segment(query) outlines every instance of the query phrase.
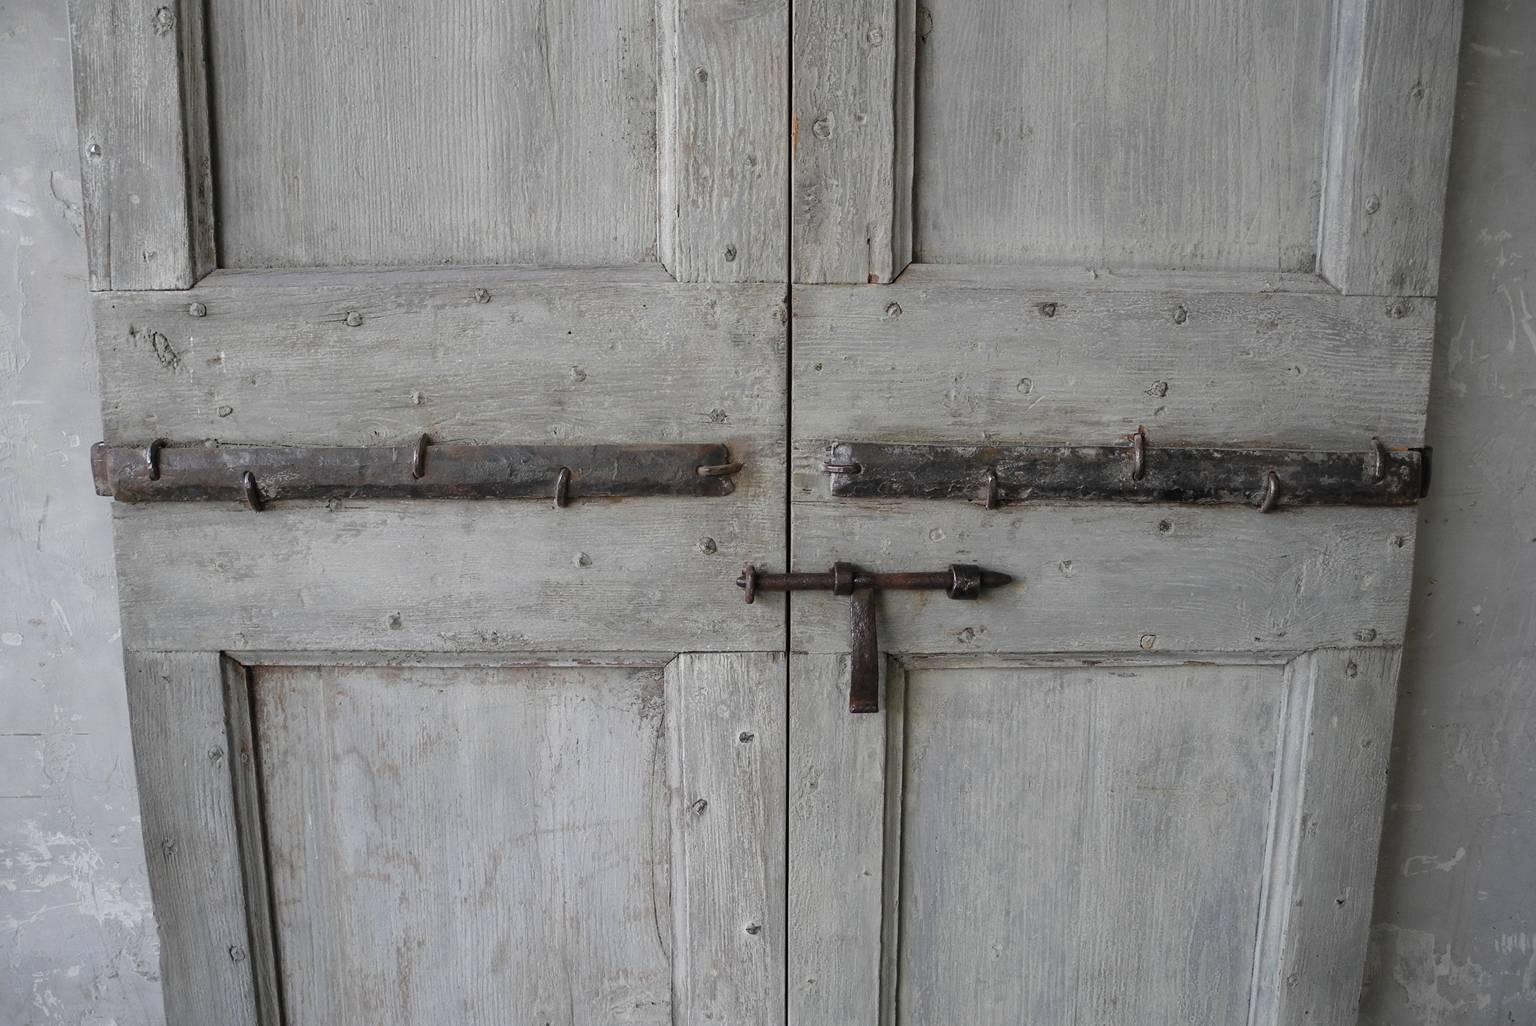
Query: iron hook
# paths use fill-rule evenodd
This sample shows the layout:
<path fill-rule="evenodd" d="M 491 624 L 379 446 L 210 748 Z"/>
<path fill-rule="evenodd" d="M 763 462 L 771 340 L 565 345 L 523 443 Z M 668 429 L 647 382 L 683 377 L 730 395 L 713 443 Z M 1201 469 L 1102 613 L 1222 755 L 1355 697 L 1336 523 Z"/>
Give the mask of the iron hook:
<path fill-rule="evenodd" d="M 260 492 L 253 472 L 248 470 L 243 473 L 242 481 L 245 503 L 252 511 L 261 512 L 264 508 L 264 502 Z"/>
<path fill-rule="evenodd" d="M 157 438 L 148 443 L 144 452 L 144 457 L 149 479 L 153 481 L 159 479 L 161 475 L 159 460 L 160 450 L 167 444 L 165 439 Z"/>
<path fill-rule="evenodd" d="M 555 505 L 557 509 L 563 509 L 568 505 L 569 499 L 568 491 L 571 478 L 571 473 L 568 467 L 561 467 L 558 472 L 555 487 Z"/>
<path fill-rule="evenodd" d="M 1275 509 L 1278 502 L 1280 491 L 1280 480 L 1276 471 L 1271 470 L 1266 474 L 1264 490 L 1258 510 L 1262 513 L 1270 513 Z"/>
<path fill-rule="evenodd" d="M 418 439 L 413 450 L 411 461 L 411 475 L 413 479 L 420 479 L 424 477 L 426 470 L 426 451 L 431 442 L 429 435 L 423 433 Z"/>

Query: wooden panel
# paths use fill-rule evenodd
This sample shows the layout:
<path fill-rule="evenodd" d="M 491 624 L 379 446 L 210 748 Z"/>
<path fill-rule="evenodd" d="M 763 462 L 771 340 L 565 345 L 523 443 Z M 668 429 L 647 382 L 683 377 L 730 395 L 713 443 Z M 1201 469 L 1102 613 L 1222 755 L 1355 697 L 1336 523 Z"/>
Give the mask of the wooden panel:
<path fill-rule="evenodd" d="M 1255 275 L 1242 290 L 1224 275 L 1207 288 L 1183 275 L 1172 288 L 1159 287 L 1157 278 L 1129 278 L 1108 289 L 1058 284 L 1058 274 L 1039 287 L 1021 276 L 1012 287 L 956 286 L 946 277 L 929 284 L 915 267 L 900 282 L 877 291 L 852 287 L 802 287 L 795 292 L 794 410 L 796 439 L 947 442 L 1049 442 L 1107 445 L 1144 423 L 1153 442 L 1360 449 L 1376 434 L 1395 447 L 1421 444 L 1426 403 L 1434 314 L 1434 302 L 1268 291 L 1275 284 Z"/>
<path fill-rule="evenodd" d="M 1330 6 L 1327 1 L 1244 3 L 1210 0 L 1154 5 L 1095 0 L 1066 9 L 1041 1 L 984 5 L 929 0 L 917 20 L 916 260 L 945 263 L 1083 262 L 1091 264 L 1310 271 L 1314 268 Z"/>
<path fill-rule="evenodd" d="M 784 281 L 786 271 L 787 201 L 788 0 L 662 0 L 658 8 L 660 43 L 658 146 L 660 220 L 658 239 L 661 262 L 681 281 Z"/>
<path fill-rule="evenodd" d="M 189 287 L 215 264 L 203 8 L 198 0 L 171 0 L 157 5 L 139 0 L 69 0 L 88 263 L 91 289 L 172 289 Z"/>
<path fill-rule="evenodd" d="M 1095 1022 L 1107 1026 L 1164 1022 L 1241 1023 L 1246 1015 L 1281 686 L 1279 667 L 1164 667 L 1111 670 L 915 670 L 907 682 L 905 775 L 901 841 L 903 909 L 899 1006 L 903 1023 Z"/>
<path fill-rule="evenodd" d="M 281 1026 L 281 1001 L 279 988 L 276 941 L 267 858 L 264 816 L 250 681 L 246 666 L 227 656 L 221 657 L 235 803 L 242 870 L 245 883 L 245 906 L 251 940 L 252 973 L 257 993 L 257 1004 L 263 1026 Z"/>
<path fill-rule="evenodd" d="M 217 437 L 229 442 L 293 444 L 360 444 L 407 440 L 427 432 L 437 441 L 514 442 L 727 441 L 733 448 L 782 439 L 784 310 L 782 287 L 711 289 L 677 285 L 655 266 L 548 273 L 505 269 L 399 272 L 215 273 L 188 294 L 100 296 L 94 312 L 102 372 L 106 439 L 139 444 L 159 435 L 175 442 Z"/>
<path fill-rule="evenodd" d="M 913 89 L 916 1 L 910 0 L 798 0 L 794 14 L 793 256 L 796 282 L 890 282 L 911 260 L 912 232 Z"/>
<path fill-rule="evenodd" d="M 181 649 L 346 649 L 392 651 L 662 651 L 777 647 L 782 643 L 783 603 L 779 598 L 747 606 L 732 581 L 747 560 L 784 558 L 782 485 L 773 479 L 719 499 L 647 499 L 576 502 L 562 511 L 541 503 L 392 502 L 276 505 L 257 515 L 234 505 L 189 504 L 183 508 L 117 506 L 115 528 L 124 637 L 131 645 Z"/>
<path fill-rule="evenodd" d="M 299 0 L 212 0 L 209 9 L 214 101 L 218 112 L 218 179 L 222 264 L 231 267 L 432 263 L 537 263 L 567 265 L 654 260 L 656 213 L 656 70 L 654 8 L 648 0 L 583 5 L 472 0 L 447 6 L 391 0 L 373 4 L 315 5 Z"/>
<path fill-rule="evenodd" d="M 883 900 L 891 882 L 886 876 L 884 808 L 888 712 L 870 715 L 848 714 L 849 660 L 845 655 L 791 655 L 790 708 L 789 1022 L 800 1024 L 879 1023 L 883 951 L 894 947 L 882 942 Z M 887 689 L 881 710 L 893 708 L 892 679 L 902 676 L 899 666 L 887 668 Z"/>
<path fill-rule="evenodd" d="M 1254 651 L 1296 653 L 1320 646 L 1401 643 L 1410 592 L 1414 510 L 1315 509 L 1261 514 L 1246 509 L 1102 505 L 1021 507 L 991 512 L 965 502 L 817 500 L 797 498 L 792 517 L 796 569 L 824 569 L 840 559 L 874 570 L 938 570 L 953 562 L 972 562 L 1014 575 L 1015 582 L 973 601 L 954 601 L 939 592 L 884 593 L 880 598 L 880 643 L 891 653 L 1090 652 L 1143 651 L 1179 653 Z M 847 598 L 807 592 L 794 597 L 793 647 L 810 651 L 847 652 Z"/>
<path fill-rule="evenodd" d="M 270 1018 L 259 1018 L 251 933 L 247 922 L 240 842 L 220 658 L 216 653 L 163 653 L 125 651 L 128 698 L 149 877 L 160 937 L 161 969 L 165 983 L 165 1013 L 168 1026 L 197 1026 L 215 1022 L 232 1026 L 270 1026 Z"/>
<path fill-rule="evenodd" d="M 1347 294 L 1435 295 L 1437 288 L 1445 184 L 1450 148 L 1462 8 L 1461 0 L 1420 0 L 1411 4 L 1392 0 L 1345 0 L 1337 5 L 1320 242 L 1322 274 Z"/>
<path fill-rule="evenodd" d="M 680 655 L 667 669 L 668 716 L 673 734 L 673 926 L 677 942 L 673 983 L 678 1026 L 781 1026 L 785 1021 L 785 879 L 787 744 L 787 700 L 784 656 L 778 652 Z"/>
<path fill-rule="evenodd" d="M 412 668 L 259 668 L 254 687 L 286 1018 L 289 1026 L 357 1021 L 389 1023 L 520 1022 L 573 1026 L 596 1022 L 672 1024 L 667 764 L 662 676 L 658 669 Z"/>
<path fill-rule="evenodd" d="M 1351 649 L 1308 653 L 1288 668 L 1289 756 L 1278 763 L 1275 826 L 1269 848 L 1269 871 L 1260 934 L 1262 950 L 1254 975 L 1255 1026 L 1350 1026 L 1356 1022 L 1362 972 L 1371 918 L 1375 862 L 1385 798 L 1400 649 Z"/>

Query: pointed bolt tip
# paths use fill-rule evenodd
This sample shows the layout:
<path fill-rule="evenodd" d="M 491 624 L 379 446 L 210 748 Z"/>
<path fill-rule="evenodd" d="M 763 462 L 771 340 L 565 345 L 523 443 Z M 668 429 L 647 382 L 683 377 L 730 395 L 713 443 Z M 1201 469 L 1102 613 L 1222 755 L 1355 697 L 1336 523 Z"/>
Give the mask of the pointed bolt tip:
<path fill-rule="evenodd" d="M 982 585 L 986 587 L 998 587 L 1006 585 L 1014 581 L 1013 575 L 998 571 L 984 570 L 982 573 Z"/>

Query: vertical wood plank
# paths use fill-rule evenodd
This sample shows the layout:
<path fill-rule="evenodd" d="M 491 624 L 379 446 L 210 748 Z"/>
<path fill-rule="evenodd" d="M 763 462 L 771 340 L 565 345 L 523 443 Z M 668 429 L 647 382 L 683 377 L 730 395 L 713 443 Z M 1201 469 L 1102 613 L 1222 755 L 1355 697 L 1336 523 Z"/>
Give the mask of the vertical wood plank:
<path fill-rule="evenodd" d="M 793 219 L 795 280 L 804 283 L 891 282 L 912 259 L 912 216 L 913 92 L 916 0 L 797 0 L 794 21 Z"/>
<path fill-rule="evenodd" d="M 1278 763 L 1277 795 L 1271 828 L 1270 861 L 1262 913 L 1253 991 L 1252 1026 L 1344 1026 L 1355 1023 L 1370 921 L 1374 873 L 1384 799 L 1400 652 L 1398 648 L 1320 650 L 1298 658 L 1287 669 L 1288 730 Z"/>
<path fill-rule="evenodd" d="M 658 146 L 660 225 L 657 245 L 661 262 L 680 281 L 784 281 L 787 240 L 786 165 L 787 158 L 788 0 L 663 0 L 659 14 L 660 54 Z"/>
<path fill-rule="evenodd" d="M 247 918 L 251 935 L 250 949 L 259 1018 L 262 1026 L 282 1026 L 275 938 L 266 856 L 259 767 L 247 668 L 226 656 L 221 661 L 241 862 L 245 885 Z"/>
<path fill-rule="evenodd" d="M 847 655 L 795 653 L 791 658 L 790 704 L 789 939 L 789 1021 L 797 1026 L 820 1024 L 877 1024 L 881 1008 L 884 818 L 886 727 L 891 697 L 888 689 L 878 714 L 851 715 L 848 711 L 849 661 Z"/>
<path fill-rule="evenodd" d="M 70 7 L 90 284 L 93 290 L 185 289 L 214 267 L 215 262 L 203 7 L 197 0 L 71 0 Z"/>
<path fill-rule="evenodd" d="M 167 1026 L 260 1025 L 248 927 L 221 672 L 221 657 L 214 652 L 159 652 L 125 651 L 128 698 L 151 890 L 160 931 Z"/>
<path fill-rule="evenodd" d="M 1462 6 L 1460 0 L 1344 0 L 1337 7 L 1324 173 L 1324 196 L 1319 236 L 1320 272 L 1345 293 L 1380 295 L 1435 295 L 1437 287 L 1445 185 L 1450 146 Z"/>
<path fill-rule="evenodd" d="M 787 723 L 785 667 L 782 653 L 681 654 L 667 669 L 668 718 L 673 732 L 674 843 L 673 872 L 675 1022 L 680 1026 L 719 1024 L 773 1026 L 784 1022 Z"/>

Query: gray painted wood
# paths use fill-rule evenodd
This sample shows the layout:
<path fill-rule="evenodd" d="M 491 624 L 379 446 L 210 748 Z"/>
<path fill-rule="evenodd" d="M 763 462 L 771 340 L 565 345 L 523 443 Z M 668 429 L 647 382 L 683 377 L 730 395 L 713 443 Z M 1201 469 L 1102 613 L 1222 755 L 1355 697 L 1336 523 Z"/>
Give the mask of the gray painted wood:
<path fill-rule="evenodd" d="M 1115 652 L 1302 652 L 1317 647 L 1401 643 L 1412 575 L 1414 510 L 1315 509 L 1264 514 L 1238 508 L 1142 507 L 1103 505 L 1006 507 L 992 512 L 960 502 L 825 500 L 796 496 L 792 518 L 795 567 L 822 570 L 841 559 L 874 570 L 939 570 L 954 562 L 971 562 L 1014 575 L 1015 583 L 989 591 L 978 601 L 954 601 L 937 591 L 882 594 L 879 628 L 885 650 L 898 653 Z M 847 600 L 829 594 L 795 595 L 792 647 L 821 653 L 848 650 Z"/>
<path fill-rule="evenodd" d="M 883 953 L 894 949 L 883 937 L 886 850 L 883 800 L 886 789 L 887 712 L 870 715 L 848 714 L 849 660 L 845 654 L 816 655 L 796 654 L 790 663 L 789 934 L 789 1022 L 803 1026 L 821 1023 L 878 1023 L 880 1019 Z M 893 696 L 888 686 L 881 708 L 890 710 Z"/>
<path fill-rule="evenodd" d="M 789 38 L 788 0 L 759 0 L 748 5 L 732 0 L 663 0 L 657 8 L 660 56 L 658 113 L 659 257 L 679 281 L 784 281 L 786 269 Z"/>
<path fill-rule="evenodd" d="M 1021 274 L 1010 287 L 963 286 L 919 276 L 879 289 L 798 286 L 794 295 L 794 428 L 798 446 L 808 439 L 978 443 L 996 441 L 1108 444 L 1144 424 L 1152 439 L 1196 444 L 1359 449 L 1377 435 L 1395 447 L 1421 444 L 1426 406 L 1434 314 L 1434 302 L 1272 291 L 1273 281 L 1252 275 L 1244 289 L 1224 275 L 1208 290 L 1184 275 L 1169 289 L 1157 277 L 1124 279 L 1114 288 L 1059 284 L 1056 274 L 1040 287 Z"/>
<path fill-rule="evenodd" d="M 1320 239 L 1321 274 L 1347 294 L 1435 295 L 1437 288 L 1445 183 L 1449 157 L 1462 6 L 1459 0 L 1428 0 L 1404 4 L 1393 0 L 1347 0 L 1337 5 Z"/>
<path fill-rule="evenodd" d="M 917 5 L 915 0 L 839 2 L 835 0 L 799 0 L 794 11 L 793 212 L 794 280 L 806 283 L 837 282 L 891 282 L 911 260 L 914 48 Z"/>
<path fill-rule="evenodd" d="M 900 850 L 902 909 L 899 1004 L 901 1021 L 931 1023 L 1076 1022 L 1129 1025 L 1156 1022 L 1244 1023 L 1282 675 L 1278 667 L 1164 667 L 1129 670 L 918 670 L 907 681 L 905 778 Z"/>
<path fill-rule="evenodd" d="M 1257 4 L 1202 0 L 1172 7 L 1097 1 L 1065 8 L 1046 2 L 968 4 L 926 1 L 917 22 L 915 254 L 921 262 L 1030 263 L 1069 262 L 1190 268 L 1314 269 L 1330 11 L 1328 0 Z"/>
<path fill-rule="evenodd" d="M 213 267 L 215 259 L 203 6 L 194 0 L 172 0 L 156 6 L 129 0 L 69 0 L 88 265 L 91 289 L 186 289 Z"/>
<path fill-rule="evenodd" d="M 347 649 L 373 651 L 705 651 L 782 645 L 784 600 L 773 596 L 748 607 L 733 582 L 745 561 L 761 560 L 782 565 L 785 533 L 780 483 L 746 484 L 736 495 L 715 499 L 646 499 L 573 503 L 562 511 L 538 502 L 388 502 L 274 505 L 258 515 L 233 504 L 188 504 L 179 509 L 119 506 L 114 513 L 125 643 L 174 649 Z"/>
<path fill-rule="evenodd" d="M 252 958 L 239 833 L 220 657 L 214 652 L 168 653 L 130 650 L 125 652 L 128 699 L 150 884 L 159 931 L 167 1026 L 200 1026 L 213 1022 L 235 1026 L 268 1026 L 257 1014 L 257 961 Z"/>
<path fill-rule="evenodd" d="M 781 1026 L 785 1023 L 787 696 L 785 657 L 781 652 L 683 653 L 666 668 L 667 714 L 672 733 L 673 930 L 676 941 L 672 983 L 678 1026 L 730 1023 L 745 1026 Z"/>
<path fill-rule="evenodd" d="M 218 187 L 223 264 L 230 267 L 439 263 L 615 264 L 656 258 L 656 46 L 653 4 L 642 0 L 586 5 L 480 0 L 447 8 L 424 4 L 315 6 L 296 0 L 254 5 L 236 0 L 215 0 L 208 6 L 214 101 L 218 116 Z"/>
<path fill-rule="evenodd" d="M 100 296 L 95 311 L 107 440 L 140 443 L 158 435 L 171 440 L 293 444 L 352 444 L 413 439 L 424 432 L 441 442 L 724 441 L 749 462 L 748 480 L 766 482 L 783 430 L 784 295 L 778 286 L 707 288 L 677 285 L 654 266 L 624 270 L 460 269 L 416 272 L 216 273 L 185 294 Z M 204 316 L 188 315 L 195 302 Z"/>
<path fill-rule="evenodd" d="M 246 666 L 225 655 L 221 659 L 224 704 L 228 729 L 230 758 L 245 897 L 245 907 L 251 940 L 249 944 L 258 1015 L 262 1026 L 283 1026 L 278 976 L 277 951 L 267 864 L 266 832 L 250 682 Z"/>
<path fill-rule="evenodd" d="M 1254 1026 L 1308 1026 L 1356 1022 L 1363 964 L 1360 959 L 1370 928 L 1375 864 L 1386 786 L 1400 649 L 1351 649 L 1321 650 L 1300 658 L 1287 669 L 1288 702 L 1293 706 L 1285 756 L 1277 762 L 1275 809 L 1268 855 L 1270 864 L 1260 936 L 1263 949 L 1254 971 Z"/>
<path fill-rule="evenodd" d="M 672 1024 L 667 752 L 661 672 L 616 668 L 271 668 L 253 671 L 287 1024 L 294 1026 L 365 1019 L 374 1022 L 499 1021 L 581 1026 L 591 1023 Z"/>

